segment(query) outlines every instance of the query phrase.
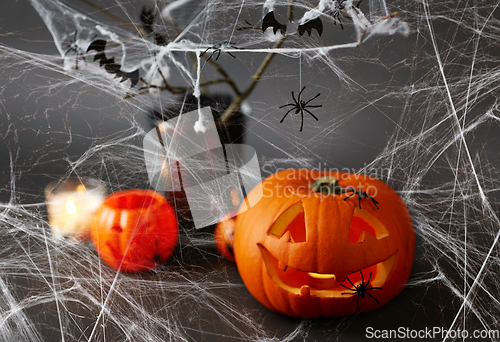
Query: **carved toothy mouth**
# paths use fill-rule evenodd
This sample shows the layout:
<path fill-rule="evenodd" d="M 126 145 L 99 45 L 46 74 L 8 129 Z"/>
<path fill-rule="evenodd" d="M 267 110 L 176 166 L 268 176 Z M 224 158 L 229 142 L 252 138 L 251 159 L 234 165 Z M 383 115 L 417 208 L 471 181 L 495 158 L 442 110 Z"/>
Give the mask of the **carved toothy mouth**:
<path fill-rule="evenodd" d="M 355 285 L 362 284 L 361 270 L 364 278 L 364 284 L 366 285 L 371 272 L 370 287 L 380 287 L 382 288 L 394 264 L 397 254 L 397 252 L 384 261 L 347 275 L 323 274 L 311 272 L 305 272 L 294 269 L 283 264 L 277 259 L 262 245 L 258 244 L 260 248 L 269 277 L 280 287 L 296 295 L 301 295 L 323 297 L 344 297 L 355 296 L 356 293 L 350 294 L 346 294 L 347 289 L 341 285 L 343 285 L 349 288 L 353 288 L 349 280 Z"/>

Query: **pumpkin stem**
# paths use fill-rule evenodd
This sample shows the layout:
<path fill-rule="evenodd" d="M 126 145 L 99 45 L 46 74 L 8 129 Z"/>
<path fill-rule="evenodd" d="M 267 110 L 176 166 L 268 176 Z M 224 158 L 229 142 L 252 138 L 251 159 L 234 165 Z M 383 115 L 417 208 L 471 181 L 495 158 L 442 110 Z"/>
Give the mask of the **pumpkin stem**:
<path fill-rule="evenodd" d="M 314 192 L 326 194 L 324 195 L 338 195 L 342 194 L 342 189 L 339 184 L 337 179 L 335 177 L 331 176 L 324 176 L 326 177 L 321 177 L 317 179 L 317 180 L 310 184 L 310 186 Z"/>

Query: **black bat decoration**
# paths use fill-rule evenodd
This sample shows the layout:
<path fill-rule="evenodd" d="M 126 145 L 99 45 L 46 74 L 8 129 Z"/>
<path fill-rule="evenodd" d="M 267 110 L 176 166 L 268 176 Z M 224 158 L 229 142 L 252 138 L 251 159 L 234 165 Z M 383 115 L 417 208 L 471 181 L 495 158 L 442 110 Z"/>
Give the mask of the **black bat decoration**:
<path fill-rule="evenodd" d="M 274 16 L 274 11 L 270 11 L 263 19 L 262 31 L 265 32 L 267 28 L 272 27 L 275 35 L 279 29 L 283 35 L 285 34 L 287 26 L 277 21 Z M 318 17 L 303 24 L 298 26 L 298 32 L 301 37 L 306 31 L 310 36 L 312 32 L 312 29 L 316 29 L 320 37 L 323 31 L 323 25 L 321 19 Z"/>
<path fill-rule="evenodd" d="M 310 20 L 301 25 L 299 25 L 298 30 L 300 36 L 302 36 L 306 31 L 310 37 L 312 30 L 312 29 L 316 29 L 320 37 L 322 35 L 323 29 L 323 25 L 321 20 L 319 17 L 312 20 Z"/>
<path fill-rule="evenodd" d="M 94 62 L 98 60 L 100 67 L 104 67 L 106 71 L 110 74 L 115 74 L 115 78 L 121 77 L 120 83 L 130 79 L 132 88 L 138 83 L 140 75 L 138 69 L 131 72 L 125 72 L 121 70 L 121 65 L 114 62 L 114 57 L 108 59 L 105 54 L 106 41 L 101 39 L 92 42 L 87 49 L 87 53 L 92 50 L 97 51 L 96 55 L 94 57 Z"/>
<path fill-rule="evenodd" d="M 268 27 L 273 27 L 273 31 L 275 35 L 279 29 L 283 35 L 286 31 L 286 25 L 284 25 L 277 21 L 274 16 L 274 12 L 272 11 L 266 15 L 263 19 L 262 31 L 265 32 Z"/>

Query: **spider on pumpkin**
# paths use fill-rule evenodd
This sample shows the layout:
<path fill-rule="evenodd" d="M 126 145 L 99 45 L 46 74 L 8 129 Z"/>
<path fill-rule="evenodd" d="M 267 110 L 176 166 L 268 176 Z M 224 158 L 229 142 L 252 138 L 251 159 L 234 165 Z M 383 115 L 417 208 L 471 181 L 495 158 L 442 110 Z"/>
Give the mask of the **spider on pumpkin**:
<path fill-rule="evenodd" d="M 346 190 L 345 189 L 344 193 L 352 192 L 353 193 L 343 199 L 345 200 L 344 201 L 353 196 L 356 195 L 358 196 L 358 204 L 360 210 L 361 208 L 361 199 L 366 198 L 367 198 L 371 199 L 377 210 L 378 209 L 379 209 L 377 205 L 379 203 L 374 198 L 365 191 L 362 191 L 359 189 L 350 188 Z"/>
<path fill-rule="evenodd" d="M 372 295 L 368 292 L 369 290 L 382 289 L 381 287 L 373 287 L 367 288 L 370 283 L 372 272 L 370 272 L 370 275 L 365 285 L 364 280 L 363 273 L 360 271 L 361 276 L 362 280 L 361 284 L 357 285 L 354 285 L 351 280 L 347 277 L 346 277 L 349 282 L 353 287 L 354 288 L 350 288 L 342 284 L 339 284 L 343 287 L 353 292 L 343 292 L 342 295 L 347 294 L 357 294 L 356 303 L 358 312 L 360 310 L 359 307 L 359 297 L 365 298 L 365 294 L 369 296 L 375 300 L 378 305 L 379 301 Z"/>
<path fill-rule="evenodd" d="M 207 48 L 204 52 L 199 55 L 199 57 L 202 57 L 208 50 L 213 49 L 213 51 L 209 58 L 206 60 L 209 61 L 213 56 L 216 52 L 218 54 L 215 60 L 218 60 L 222 51 L 229 48 L 237 49 L 239 49 L 230 42 L 226 41 L 221 44 L 216 44 L 212 46 Z M 234 55 L 227 51 L 226 51 L 231 57 L 236 58 Z"/>
<path fill-rule="evenodd" d="M 292 90 L 292 96 L 294 103 L 286 104 L 279 107 L 280 109 L 289 106 L 294 106 L 290 110 L 289 109 L 280 121 L 281 124 L 286 117 L 291 111 L 295 110 L 295 114 L 301 114 L 301 122 L 300 133 L 303 129 L 304 117 L 304 110 L 308 113 L 318 122 L 318 118 L 308 110 L 305 108 L 318 108 L 323 106 L 321 105 L 307 105 L 321 94 L 319 93 L 308 101 L 301 100 L 301 95 L 306 87 L 304 86 L 298 95 L 298 99 L 295 99 L 294 93 Z"/>

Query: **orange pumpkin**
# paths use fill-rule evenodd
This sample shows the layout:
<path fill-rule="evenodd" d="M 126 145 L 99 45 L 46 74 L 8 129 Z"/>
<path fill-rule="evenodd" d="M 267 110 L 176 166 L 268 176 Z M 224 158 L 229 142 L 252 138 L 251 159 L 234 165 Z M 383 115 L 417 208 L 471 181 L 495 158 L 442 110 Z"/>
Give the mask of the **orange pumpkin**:
<path fill-rule="evenodd" d="M 385 183 L 372 177 L 347 173 L 304 170 L 285 170 L 270 176 L 260 183 L 261 189 L 254 189 L 248 195 L 250 202 L 258 204 L 247 210 L 239 211 L 236 222 L 234 248 L 238 270 L 249 292 L 266 307 L 287 315 L 308 318 L 342 316 L 373 310 L 385 304 L 402 291 L 410 275 L 414 253 L 415 238 L 412 222 L 407 208 L 400 196 Z"/>
<path fill-rule="evenodd" d="M 95 249 L 104 262 L 116 270 L 131 272 L 150 270 L 167 260 L 173 252 L 178 238 L 178 226 L 174 210 L 162 195 L 154 191 L 134 189 L 125 191 L 116 192 L 108 196 L 94 215 L 92 229 L 92 239 Z"/>
<path fill-rule="evenodd" d="M 235 261 L 234 256 L 234 237 L 235 219 L 236 211 L 230 211 L 222 217 L 221 221 L 217 225 L 214 232 L 214 238 L 216 247 L 220 254 L 224 256 L 227 260 Z"/>

